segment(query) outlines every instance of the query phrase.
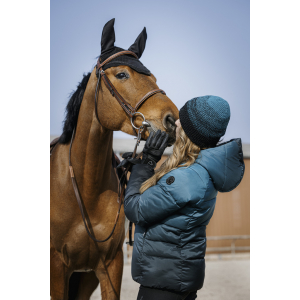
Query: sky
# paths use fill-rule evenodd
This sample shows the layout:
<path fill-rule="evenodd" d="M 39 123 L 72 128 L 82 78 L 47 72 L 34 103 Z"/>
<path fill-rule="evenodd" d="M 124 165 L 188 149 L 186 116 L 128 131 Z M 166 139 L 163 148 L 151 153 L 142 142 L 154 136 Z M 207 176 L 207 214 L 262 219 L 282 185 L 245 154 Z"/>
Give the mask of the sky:
<path fill-rule="evenodd" d="M 179 109 L 189 100 L 197 96 L 212 95 L 220 96 L 229 102 L 231 113 L 231 118 L 223 142 L 235 138 L 242 138 L 242 143 L 250 143 L 250 5 L 249 0 L 192 0 L 179 1 L 175 0 L 127 1 L 116 0 L 112 1 L 93 0 L 85 1 L 71 0 L 65 1 L 51 0 L 50 5 L 50 135 L 61 135 L 66 106 L 70 95 L 76 88 L 84 73 L 91 72 L 101 51 L 100 45 L 103 26 L 111 19 L 115 18 L 115 30 L 116 40 L 115 45 L 127 50 L 145 26 L 148 36 L 145 50 L 140 60 L 156 77 L 159 88 L 163 89 Z M 119 131 L 114 133 L 114 138 L 131 138 L 133 137 Z"/>

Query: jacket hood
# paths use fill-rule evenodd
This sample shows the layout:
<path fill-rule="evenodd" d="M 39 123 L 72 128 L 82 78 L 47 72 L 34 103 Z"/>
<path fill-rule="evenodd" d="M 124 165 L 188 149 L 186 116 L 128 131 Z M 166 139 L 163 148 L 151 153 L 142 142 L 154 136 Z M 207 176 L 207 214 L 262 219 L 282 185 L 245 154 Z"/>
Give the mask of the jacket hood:
<path fill-rule="evenodd" d="M 216 189 L 221 192 L 228 192 L 232 190 L 238 186 L 242 179 L 244 174 L 245 167 L 243 157 L 241 138 L 238 139 L 233 139 L 225 143 L 219 145 L 213 148 L 201 150 L 199 155 L 195 162 L 199 164 L 205 168 L 208 172 L 211 178 Z"/>

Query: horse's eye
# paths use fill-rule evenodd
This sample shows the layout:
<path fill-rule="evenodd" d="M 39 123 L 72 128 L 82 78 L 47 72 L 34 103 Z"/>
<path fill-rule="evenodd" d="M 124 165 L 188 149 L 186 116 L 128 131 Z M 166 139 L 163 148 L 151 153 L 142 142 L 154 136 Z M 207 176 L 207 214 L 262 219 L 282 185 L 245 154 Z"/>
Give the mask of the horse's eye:
<path fill-rule="evenodd" d="M 129 77 L 126 73 L 122 72 L 120 74 L 119 72 L 116 76 L 117 79 L 124 79 Z"/>

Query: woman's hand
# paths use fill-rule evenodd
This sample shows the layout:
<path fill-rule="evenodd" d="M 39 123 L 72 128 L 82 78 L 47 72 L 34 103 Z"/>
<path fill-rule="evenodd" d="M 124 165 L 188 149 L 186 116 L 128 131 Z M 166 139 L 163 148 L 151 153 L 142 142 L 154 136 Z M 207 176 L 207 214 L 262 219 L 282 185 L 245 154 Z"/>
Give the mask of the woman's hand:
<path fill-rule="evenodd" d="M 124 159 L 117 167 L 118 168 L 122 167 L 126 168 L 129 165 L 142 164 L 146 164 L 154 169 L 156 167 L 156 163 L 160 160 L 166 147 L 167 147 L 167 143 L 169 135 L 165 132 L 160 130 L 159 129 L 156 133 L 152 132 L 150 134 L 145 144 L 143 151 L 143 155 L 142 159 L 132 158 L 132 156 L 133 152 L 127 152 L 122 155 Z M 132 170 L 130 166 L 129 171 Z"/>
<path fill-rule="evenodd" d="M 141 164 L 141 159 L 136 158 L 137 156 L 137 154 L 136 154 L 134 159 L 133 156 L 132 158 L 133 152 L 127 152 L 122 155 L 122 158 L 124 158 L 121 162 L 117 167 L 118 168 L 122 168 L 120 167 L 127 168 L 129 166 L 130 166 L 128 170 L 131 171 L 131 169 L 132 165 L 139 164 Z"/>
<path fill-rule="evenodd" d="M 146 142 L 144 147 L 143 152 L 142 164 L 146 164 L 154 168 L 155 168 L 156 164 L 161 158 L 166 147 L 167 147 L 167 143 L 169 136 L 165 131 L 161 132 L 161 130 L 159 130 L 155 133 L 151 132 Z"/>

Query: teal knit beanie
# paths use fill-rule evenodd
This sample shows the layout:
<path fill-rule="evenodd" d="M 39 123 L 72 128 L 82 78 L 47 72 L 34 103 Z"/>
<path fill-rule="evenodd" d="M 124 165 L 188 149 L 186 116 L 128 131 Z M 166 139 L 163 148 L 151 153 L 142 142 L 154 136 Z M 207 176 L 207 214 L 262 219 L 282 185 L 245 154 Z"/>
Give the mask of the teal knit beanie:
<path fill-rule="evenodd" d="M 183 129 L 186 134 L 190 139 L 190 140 L 201 148 L 214 147 L 225 133 L 230 117 L 230 108 L 228 102 L 220 97 L 208 95 L 208 96 L 196 97 L 186 102 L 186 104 L 180 109 L 179 114 L 180 122 Z"/>

